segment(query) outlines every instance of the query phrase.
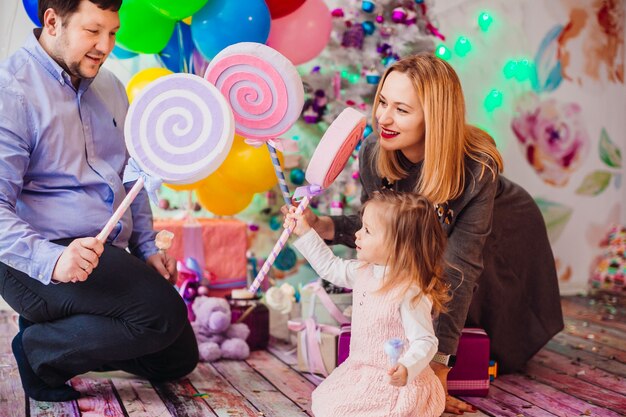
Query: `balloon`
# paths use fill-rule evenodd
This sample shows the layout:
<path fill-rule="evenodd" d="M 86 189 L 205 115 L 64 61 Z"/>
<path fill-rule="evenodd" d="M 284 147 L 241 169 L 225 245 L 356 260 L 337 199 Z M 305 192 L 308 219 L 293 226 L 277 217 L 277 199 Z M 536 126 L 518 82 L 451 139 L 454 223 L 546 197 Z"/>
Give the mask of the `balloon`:
<path fill-rule="evenodd" d="M 127 94 L 130 102 L 138 95 L 143 88 L 153 81 L 159 78 L 167 75 L 172 74 L 172 71 L 164 68 L 148 68 L 137 73 L 130 79 L 126 87 Z"/>
<path fill-rule="evenodd" d="M 209 61 L 205 60 L 201 53 L 196 49 L 194 48 L 191 59 L 191 66 L 190 71 L 194 74 L 198 75 L 202 77 L 205 73 L 208 66 L 209 66 Z"/>
<path fill-rule="evenodd" d="M 38 27 L 42 26 L 38 16 L 38 0 L 22 0 L 23 5 L 26 12 L 31 21 Z"/>
<path fill-rule="evenodd" d="M 120 29 L 117 33 L 117 43 L 126 50 L 139 53 L 154 54 L 158 53 L 166 46 L 174 31 L 175 21 L 160 14 L 155 10 L 145 5 L 144 0 L 124 0 L 123 4 L 119 11 L 120 25 Z"/>
<path fill-rule="evenodd" d="M 269 35 L 271 18 L 265 0 L 247 0 L 243 3 L 233 0 L 210 0 L 201 10 L 194 14 L 191 25 L 193 40 L 197 48 L 206 59 L 210 60 L 220 51 L 230 45 L 241 42 L 250 42 L 265 43 Z"/>
<path fill-rule="evenodd" d="M 269 9 L 272 19 L 276 19 L 287 15 L 293 12 L 301 6 L 306 0 L 266 0 L 266 3 Z"/>
<path fill-rule="evenodd" d="M 163 50 L 157 55 L 164 66 L 174 72 L 178 72 L 191 73 L 191 60 L 194 49 L 190 26 L 181 22 L 177 22 L 174 29 L 172 36 Z"/>
<path fill-rule="evenodd" d="M 302 64 L 318 56 L 328 43 L 332 27 L 332 18 L 329 10 L 323 0 L 306 0 L 303 5 L 287 16 L 272 20 L 270 33 L 266 44 L 284 55 L 291 60 L 294 65 Z"/>
<path fill-rule="evenodd" d="M 204 181 L 206 178 L 191 184 L 172 184 L 166 183 L 162 184 L 169 188 L 176 191 L 189 191 L 193 190 L 202 186 Z"/>
<path fill-rule="evenodd" d="M 242 193 L 229 187 L 227 183 L 223 178 L 219 172 L 215 172 L 203 181 L 201 186 L 195 190 L 198 201 L 202 207 L 216 215 L 233 215 L 238 213 L 247 207 L 252 200 L 254 194 L 250 193 Z"/>
<path fill-rule="evenodd" d="M 207 0 L 143 0 L 164 16 L 168 17 L 175 20 L 180 20 L 186 18 L 200 10 L 207 2 Z"/>
<path fill-rule="evenodd" d="M 257 148 L 245 143 L 243 137 L 239 135 L 235 135 L 232 148 L 227 158 L 217 170 L 222 176 L 225 182 L 232 188 L 247 193 L 254 193 L 269 190 L 277 184 L 277 180 L 273 165 L 267 147 L 263 146 Z M 282 166 L 283 162 L 282 154 L 279 152 L 279 159 Z"/>
<path fill-rule="evenodd" d="M 110 55 L 112 58 L 121 59 L 119 60 L 132 58 L 137 56 L 139 54 L 129 51 L 128 51 L 122 48 L 117 45 L 115 45 Z"/>

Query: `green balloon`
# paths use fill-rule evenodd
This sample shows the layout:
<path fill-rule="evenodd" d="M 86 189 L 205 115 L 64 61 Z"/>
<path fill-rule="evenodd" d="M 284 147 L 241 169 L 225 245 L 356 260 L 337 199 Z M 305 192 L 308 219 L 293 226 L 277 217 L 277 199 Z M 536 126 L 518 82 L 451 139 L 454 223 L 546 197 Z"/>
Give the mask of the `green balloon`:
<path fill-rule="evenodd" d="M 152 8 L 147 6 L 144 0 L 124 0 L 119 12 L 120 22 L 120 29 L 117 33 L 116 41 L 122 48 L 136 53 L 157 54 L 166 46 L 173 33 L 176 21 L 162 15 Z"/>
<path fill-rule="evenodd" d="M 184 19 L 192 15 L 203 7 L 207 2 L 207 0 L 146 0 L 147 3 L 164 16 L 177 20 Z"/>

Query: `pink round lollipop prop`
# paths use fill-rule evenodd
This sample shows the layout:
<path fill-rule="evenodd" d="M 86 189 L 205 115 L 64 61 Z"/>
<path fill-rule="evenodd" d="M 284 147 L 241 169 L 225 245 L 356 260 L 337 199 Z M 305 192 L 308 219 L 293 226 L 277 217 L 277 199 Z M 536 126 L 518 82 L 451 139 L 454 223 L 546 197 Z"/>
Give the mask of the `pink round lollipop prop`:
<path fill-rule="evenodd" d="M 126 146 L 131 157 L 142 171 L 135 184 L 97 237 L 104 242 L 125 211 L 130 205 L 145 183 L 144 175 L 173 184 L 190 184 L 207 177 L 219 167 L 229 153 L 234 137 L 234 120 L 230 107 L 220 92 L 203 78 L 188 74 L 173 74 L 161 78 L 151 83 L 133 100 L 126 117 L 125 128 Z"/>
<path fill-rule="evenodd" d="M 265 141 L 268 147 L 283 196 L 286 204 L 290 204 L 290 194 L 274 148 L 267 141 L 277 137 L 287 131 L 298 119 L 304 103 L 304 91 L 301 79 L 295 67 L 288 59 L 272 48 L 260 43 L 244 42 L 229 46 L 216 55 L 209 65 L 204 77 L 216 86 L 225 96 L 233 109 L 236 133 L 246 138 Z"/>
<path fill-rule="evenodd" d="M 284 133 L 298 120 L 304 104 L 304 91 L 301 79 L 296 69 L 288 59 L 272 48 L 260 43 L 244 42 L 229 46 L 216 55 L 209 65 L 204 77 L 219 89 L 231 105 L 234 115 L 236 132 L 245 138 L 266 140 L 275 138 Z"/>
<path fill-rule="evenodd" d="M 311 185 L 297 189 L 294 197 L 302 197 L 295 213 L 302 213 L 309 203 L 311 197 L 318 194 L 325 188 L 329 187 L 345 166 L 354 149 L 362 137 L 366 125 L 365 116 L 352 108 L 346 108 L 329 127 L 318 144 L 306 170 L 306 177 Z M 284 230 L 255 279 L 249 288 L 250 292 L 255 293 L 266 276 L 276 258 L 286 243 L 294 228 L 290 227 Z"/>

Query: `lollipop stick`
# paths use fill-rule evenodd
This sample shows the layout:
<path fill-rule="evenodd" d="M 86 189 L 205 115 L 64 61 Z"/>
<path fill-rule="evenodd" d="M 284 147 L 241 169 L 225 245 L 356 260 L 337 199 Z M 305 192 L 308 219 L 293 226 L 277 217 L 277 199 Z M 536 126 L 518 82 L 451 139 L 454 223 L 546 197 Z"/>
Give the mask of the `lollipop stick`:
<path fill-rule="evenodd" d="M 279 239 L 275 245 L 251 286 L 249 287 L 249 291 L 255 294 L 262 282 L 267 275 L 272 265 L 280 252 L 286 243 L 293 230 L 293 226 L 284 229 Z M 296 210 L 296 214 L 301 214 L 308 205 L 309 203 L 309 198 L 305 196 L 300 202 Z"/>
<path fill-rule="evenodd" d="M 144 183 L 144 179 L 140 176 L 137 180 L 134 185 L 123 200 L 120 205 L 117 209 L 113 214 L 102 230 L 97 236 L 96 238 L 100 241 L 104 243 L 111 232 L 120 219 L 131 204 L 139 192 L 143 187 Z"/>
<path fill-rule="evenodd" d="M 280 164 L 277 154 L 276 150 L 271 144 L 267 143 L 267 145 L 275 171 L 278 180 L 282 195 L 286 205 L 289 206 L 291 205 L 291 199 L 290 194 L 285 178 L 284 173 Z"/>

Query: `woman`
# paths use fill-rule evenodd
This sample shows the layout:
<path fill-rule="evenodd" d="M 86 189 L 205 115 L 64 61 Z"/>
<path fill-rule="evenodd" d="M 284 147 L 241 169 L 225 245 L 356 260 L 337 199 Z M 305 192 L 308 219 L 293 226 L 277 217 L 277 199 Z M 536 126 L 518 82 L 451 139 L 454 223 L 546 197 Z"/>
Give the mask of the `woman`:
<path fill-rule="evenodd" d="M 444 385 L 457 348 L 462 327 L 482 327 L 491 338 L 491 357 L 497 361 L 500 373 L 517 371 L 563 327 L 555 264 L 541 213 L 528 192 L 501 175 L 503 163 L 494 141 L 486 132 L 465 123 L 465 106 L 461 85 L 457 75 L 449 64 L 429 54 L 421 54 L 400 60 L 387 69 L 379 85 L 373 107 L 373 122 L 379 138 L 370 138 L 363 143 L 359 159 L 363 202 L 367 201 L 374 191 L 386 188 L 401 192 L 419 192 L 435 204 L 440 221 L 448 237 L 446 278 L 452 293 L 449 312 L 440 316 L 434 326 L 439 342 L 439 351 L 431 365 Z M 306 213 L 309 224 L 330 243 L 354 246 L 355 233 L 361 226 L 359 216 L 316 217 L 309 209 Z M 446 411 L 458 414 L 474 410 L 470 405 L 447 396 Z"/>

